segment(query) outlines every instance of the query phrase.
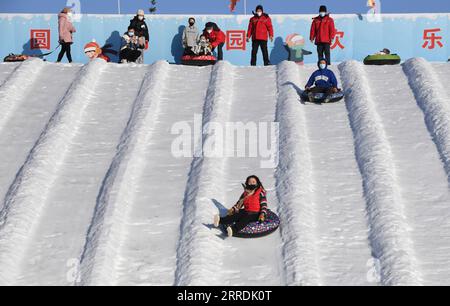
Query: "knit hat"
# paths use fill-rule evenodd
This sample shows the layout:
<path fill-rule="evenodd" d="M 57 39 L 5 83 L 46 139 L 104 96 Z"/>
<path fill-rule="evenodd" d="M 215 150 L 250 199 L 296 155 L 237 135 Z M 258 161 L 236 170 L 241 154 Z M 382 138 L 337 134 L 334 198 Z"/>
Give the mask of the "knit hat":
<path fill-rule="evenodd" d="M 255 12 L 259 10 L 263 11 L 264 12 L 263 6 L 262 5 L 258 5 L 255 10 Z"/>
<path fill-rule="evenodd" d="M 140 16 L 144 16 L 145 14 L 144 10 L 142 9 L 140 9 L 137 11 L 137 15 Z"/>
<path fill-rule="evenodd" d="M 327 12 L 327 7 L 325 5 L 321 5 L 323 6 L 320 6 L 319 12 Z"/>
<path fill-rule="evenodd" d="M 101 54 L 101 48 L 94 40 L 85 45 L 84 49 L 84 53 L 85 53 L 89 52 L 94 51 L 98 54 Z"/>

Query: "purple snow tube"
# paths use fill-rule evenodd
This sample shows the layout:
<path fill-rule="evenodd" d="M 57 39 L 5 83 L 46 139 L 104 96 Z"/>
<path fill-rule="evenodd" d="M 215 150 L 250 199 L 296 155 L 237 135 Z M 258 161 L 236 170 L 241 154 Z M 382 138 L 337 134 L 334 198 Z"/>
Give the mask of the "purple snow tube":
<path fill-rule="evenodd" d="M 277 230 L 280 224 L 280 219 L 275 213 L 268 209 L 266 219 L 264 222 L 253 222 L 249 224 L 239 232 L 233 234 L 234 237 L 245 238 L 253 238 L 262 237 L 270 234 Z M 222 230 L 226 231 L 225 226 L 222 226 Z"/>

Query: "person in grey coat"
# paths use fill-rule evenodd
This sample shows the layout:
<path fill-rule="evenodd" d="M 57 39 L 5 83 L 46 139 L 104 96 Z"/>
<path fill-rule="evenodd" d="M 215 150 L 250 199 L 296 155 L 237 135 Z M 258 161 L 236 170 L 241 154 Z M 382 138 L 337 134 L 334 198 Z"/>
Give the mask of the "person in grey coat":
<path fill-rule="evenodd" d="M 196 22 L 195 18 L 191 17 L 189 19 L 189 25 L 184 29 L 182 37 L 182 44 L 185 51 L 184 53 L 190 55 L 192 55 L 192 48 L 196 46 L 197 46 L 199 38 L 199 31 L 195 23 Z"/>

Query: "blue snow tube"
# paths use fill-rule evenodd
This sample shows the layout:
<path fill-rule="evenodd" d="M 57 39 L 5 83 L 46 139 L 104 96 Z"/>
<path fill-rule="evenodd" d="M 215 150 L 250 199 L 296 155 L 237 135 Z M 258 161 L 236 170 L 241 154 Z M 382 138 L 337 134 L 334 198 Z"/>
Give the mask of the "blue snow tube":
<path fill-rule="evenodd" d="M 344 98 L 344 93 L 343 91 L 339 91 L 339 92 L 332 94 L 328 103 L 338 102 Z M 327 96 L 326 94 L 322 93 L 315 93 L 314 96 L 312 103 L 326 103 L 324 102 Z M 301 93 L 301 97 L 302 101 L 306 102 L 310 102 L 309 99 L 308 94 L 305 90 Z"/>
<path fill-rule="evenodd" d="M 256 221 L 249 224 L 238 233 L 233 233 L 233 237 L 244 238 L 256 238 L 266 236 L 276 231 L 280 224 L 280 220 L 278 216 L 273 212 L 271 210 L 267 210 L 266 220 L 263 222 Z M 221 227 L 226 234 L 226 228 L 223 224 Z"/>

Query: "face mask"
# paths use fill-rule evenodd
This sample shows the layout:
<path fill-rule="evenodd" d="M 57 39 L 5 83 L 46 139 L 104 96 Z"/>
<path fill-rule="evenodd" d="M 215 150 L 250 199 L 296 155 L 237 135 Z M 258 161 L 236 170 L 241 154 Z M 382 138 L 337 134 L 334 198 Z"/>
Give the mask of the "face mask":
<path fill-rule="evenodd" d="M 262 16 L 262 12 L 258 11 L 257 14 L 260 18 Z"/>
<path fill-rule="evenodd" d="M 326 12 L 321 12 L 319 13 L 320 17 L 325 17 L 326 16 Z"/>
<path fill-rule="evenodd" d="M 189 25 L 192 26 L 196 23 L 194 22 L 189 22 Z"/>
<path fill-rule="evenodd" d="M 74 13 L 68 12 L 67 15 L 70 19 L 71 18 L 73 14 Z"/>
<path fill-rule="evenodd" d="M 144 16 L 138 16 L 138 18 L 141 22 L 144 18 Z"/>
<path fill-rule="evenodd" d="M 206 33 L 212 33 L 212 29 L 210 29 L 206 31 L 208 32 Z"/>
<path fill-rule="evenodd" d="M 319 66 L 321 70 L 322 68 L 322 70 L 326 68 L 326 64 L 320 64 Z"/>
<path fill-rule="evenodd" d="M 128 32 L 128 36 L 133 37 L 134 36 L 134 32 Z"/>
<path fill-rule="evenodd" d="M 246 189 L 250 190 L 254 190 L 257 189 L 258 185 L 248 185 L 247 183 L 246 188 Z"/>

